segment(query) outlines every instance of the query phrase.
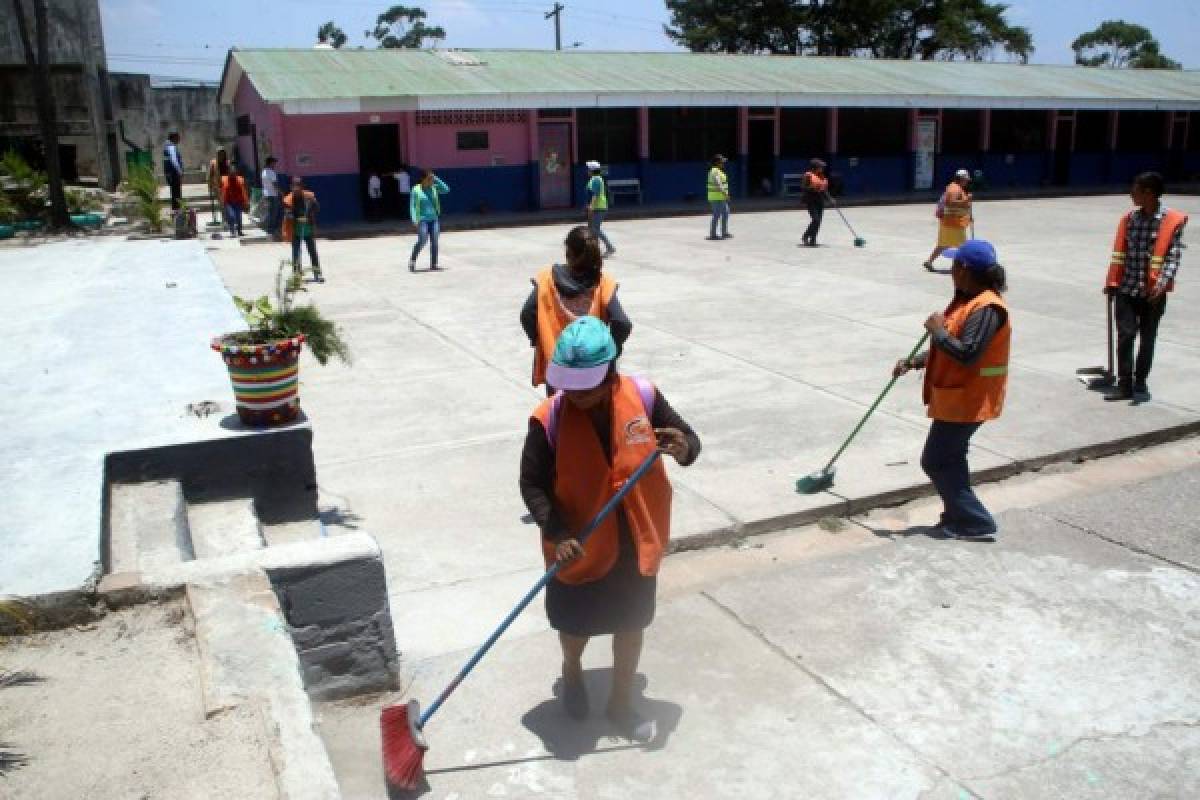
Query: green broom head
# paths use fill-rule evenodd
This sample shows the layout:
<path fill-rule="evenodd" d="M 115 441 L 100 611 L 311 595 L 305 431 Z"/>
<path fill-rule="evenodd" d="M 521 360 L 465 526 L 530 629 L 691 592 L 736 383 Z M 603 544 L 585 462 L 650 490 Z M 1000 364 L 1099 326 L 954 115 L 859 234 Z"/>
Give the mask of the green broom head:
<path fill-rule="evenodd" d="M 864 247 L 866 244 L 866 240 L 861 237 L 856 237 L 854 240 L 854 246 L 859 247 Z"/>
<path fill-rule="evenodd" d="M 796 493 L 813 494 L 829 488 L 833 485 L 836 468 L 831 466 L 811 473 L 801 478 L 796 481 Z"/>

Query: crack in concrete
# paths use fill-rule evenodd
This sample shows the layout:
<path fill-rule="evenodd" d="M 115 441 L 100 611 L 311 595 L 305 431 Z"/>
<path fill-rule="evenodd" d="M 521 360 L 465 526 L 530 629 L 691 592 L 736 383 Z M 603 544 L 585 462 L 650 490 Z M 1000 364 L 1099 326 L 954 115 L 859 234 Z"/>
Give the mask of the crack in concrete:
<path fill-rule="evenodd" d="M 1140 739 L 1152 735 L 1157 729 L 1175 727 L 1200 728 L 1200 720 L 1173 719 L 1151 724 L 1143 733 L 1137 734 L 1133 733 L 1138 726 L 1131 726 L 1126 730 L 1115 733 L 1094 733 L 1078 737 L 1050 755 L 991 774 L 970 776 L 968 780 L 983 781 L 1012 776 L 1020 772 L 1049 763 L 1061 758 L 1078 746 L 1090 742 L 1101 742 L 1118 741 L 1124 739 Z"/>
<path fill-rule="evenodd" d="M 1034 509 L 1028 509 L 1030 513 L 1034 514 L 1066 526 L 1074 530 L 1090 535 L 1133 553 L 1151 558 L 1195 574 L 1200 574 L 1200 567 L 1172 559 L 1136 545 L 1113 538 L 1100 532 L 1050 513 Z"/>
<path fill-rule="evenodd" d="M 903 748 L 916 756 L 921 762 L 935 771 L 940 776 L 931 788 L 922 791 L 922 796 L 931 791 L 947 779 L 952 781 L 970 797 L 980 800 L 984 798 L 932 759 L 910 744 L 844 693 L 839 690 L 816 671 L 799 662 L 771 640 L 761 629 L 745 620 L 734 610 L 717 599 L 708 591 L 698 592 L 728 618 L 782 659 L 808 676 L 836 700 L 848 707 L 884 733 Z"/>

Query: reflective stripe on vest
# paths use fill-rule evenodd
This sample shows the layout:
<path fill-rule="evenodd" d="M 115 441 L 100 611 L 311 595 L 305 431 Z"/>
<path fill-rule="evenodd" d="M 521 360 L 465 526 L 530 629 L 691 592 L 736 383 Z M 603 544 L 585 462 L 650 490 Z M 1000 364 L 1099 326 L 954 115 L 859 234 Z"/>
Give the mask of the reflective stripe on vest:
<path fill-rule="evenodd" d="M 1177 230 L 1188 221 L 1187 214 L 1170 209 L 1165 209 L 1158 229 L 1146 279 L 1147 287 L 1157 284 L 1165 258 L 1170 248 Z M 1133 211 L 1122 216 L 1119 222 L 1105 282 L 1106 288 L 1117 288 L 1122 284 L 1125 270 L 1129 219 L 1130 221 Z M 1166 287 L 1167 292 L 1174 289 L 1174 281 L 1170 280 Z"/>
<path fill-rule="evenodd" d="M 580 316 L 565 307 L 554 283 L 552 267 L 547 267 L 539 273 L 534 282 L 537 293 L 537 333 L 532 374 L 532 385 L 536 387 L 544 383 L 546 367 L 553 353 L 558 337 L 567 326 Z M 610 276 L 602 272 L 600 281 L 592 291 L 591 303 L 586 313 L 608 323 L 608 306 L 619 285 Z"/>
<path fill-rule="evenodd" d="M 955 337 L 961 336 L 967 320 L 975 312 L 992 305 L 1004 311 L 1006 318 L 974 365 L 962 365 L 935 346 L 930 348 L 923 389 L 923 399 L 928 407 L 928 416 L 937 420 L 962 423 L 982 422 L 998 417 L 1002 410 L 1006 392 L 1011 331 L 1006 305 L 1000 295 L 990 290 L 964 301 L 955 299 L 945 311 L 947 333 Z"/>
<path fill-rule="evenodd" d="M 657 446 L 654 433 L 636 381 L 625 375 L 612 382 L 610 443 L 612 460 L 607 459 L 588 413 L 564 402 L 558 414 L 553 502 L 569 532 L 580 531 Z M 645 576 L 656 575 L 667 546 L 670 524 L 672 489 L 663 464 L 660 459 L 626 496 L 620 506 L 636 548 L 639 572 Z M 620 550 L 618 514 L 610 514 L 587 540 L 583 556 L 560 569 L 556 579 L 568 584 L 587 583 L 604 577 L 616 565 Z M 548 398 L 535 409 L 533 416 L 547 431 L 553 398 Z M 555 563 L 554 543 L 543 537 L 542 545 L 546 566 Z"/>

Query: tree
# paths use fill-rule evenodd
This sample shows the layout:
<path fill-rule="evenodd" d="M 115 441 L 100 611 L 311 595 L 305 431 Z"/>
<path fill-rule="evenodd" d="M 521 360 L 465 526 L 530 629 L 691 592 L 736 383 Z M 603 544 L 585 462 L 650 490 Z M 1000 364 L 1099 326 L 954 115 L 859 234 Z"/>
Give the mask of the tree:
<path fill-rule="evenodd" d="M 984 0 L 729 0 L 717 4 L 708 0 L 665 0 L 673 19 L 664 31 L 671 38 L 696 52 L 778 53 L 911 59 L 964 58 L 983 61 L 998 49 L 1025 61 L 1033 50 L 1032 37 L 1025 27 L 1009 25 L 1004 17 L 1009 6 Z"/>
<path fill-rule="evenodd" d="M 321 25 L 317 33 L 317 41 L 322 44 L 327 44 L 336 49 L 341 47 L 347 42 L 347 36 L 341 28 L 336 26 L 334 22 L 330 20 Z"/>
<path fill-rule="evenodd" d="M 1072 44 L 1077 65 L 1092 66 L 1181 69 L 1181 64 L 1161 54 L 1159 43 L 1146 27 L 1121 20 L 1106 20 L 1095 29 L 1079 36 Z"/>
<path fill-rule="evenodd" d="M 444 29 L 438 26 L 431 27 L 425 25 L 426 13 L 422 8 L 395 5 L 378 16 L 374 30 L 365 32 L 366 36 L 376 39 L 380 48 L 420 48 L 426 39 L 435 40 L 444 39 L 446 35 Z"/>
<path fill-rule="evenodd" d="M 36 44 L 36 50 L 32 43 L 23 0 L 12 0 L 18 29 L 25 60 L 30 72 L 35 93 L 36 110 L 45 158 L 47 189 L 51 207 L 49 224 L 51 228 L 70 228 L 71 223 L 64 190 L 59 154 L 57 114 L 50 79 L 47 8 L 45 0 L 30 0 L 34 11 Z"/>

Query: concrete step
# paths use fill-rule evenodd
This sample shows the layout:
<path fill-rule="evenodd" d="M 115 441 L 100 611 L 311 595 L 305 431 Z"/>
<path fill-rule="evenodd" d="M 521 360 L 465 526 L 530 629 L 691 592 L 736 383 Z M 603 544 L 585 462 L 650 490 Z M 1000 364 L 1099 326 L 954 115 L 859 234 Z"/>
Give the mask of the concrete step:
<path fill-rule="evenodd" d="M 327 533 L 319 519 L 269 524 L 262 525 L 263 536 L 268 546 L 279 546 L 325 538 Z"/>
<path fill-rule="evenodd" d="M 187 504 L 187 516 L 195 558 L 199 559 L 221 557 L 240 552 L 260 549 L 266 545 L 261 525 L 256 512 L 253 498 L 247 497 L 221 501 Z"/>
<path fill-rule="evenodd" d="M 235 707 L 251 707 L 260 710 L 280 798 L 291 800 L 336 800 L 341 797 L 329 758 L 315 726 L 308 697 L 301 678 L 297 655 L 270 581 L 261 570 L 209 582 L 187 584 L 186 595 L 195 623 L 195 635 L 201 658 L 201 680 L 205 713 L 208 718 Z"/>
<path fill-rule="evenodd" d="M 192 548 L 186 507 L 181 484 L 175 480 L 112 485 L 110 498 L 108 568 L 109 573 L 156 571 L 194 559 Z"/>

